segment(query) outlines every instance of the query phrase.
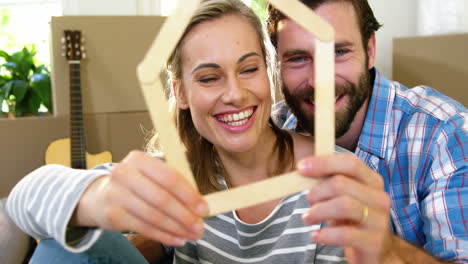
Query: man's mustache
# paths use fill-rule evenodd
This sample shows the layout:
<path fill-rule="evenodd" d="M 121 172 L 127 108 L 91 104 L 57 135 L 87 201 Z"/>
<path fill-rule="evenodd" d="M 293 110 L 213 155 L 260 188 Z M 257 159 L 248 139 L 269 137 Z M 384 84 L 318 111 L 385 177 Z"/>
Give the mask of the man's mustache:
<path fill-rule="evenodd" d="M 313 86 L 307 85 L 303 87 L 301 87 L 294 92 L 293 96 L 296 98 L 308 99 L 312 101 L 312 102 L 315 101 L 315 89 Z M 337 96 L 341 96 L 345 94 L 351 94 L 355 92 L 352 85 L 350 84 L 345 84 L 341 85 L 335 85 L 335 95 Z"/>

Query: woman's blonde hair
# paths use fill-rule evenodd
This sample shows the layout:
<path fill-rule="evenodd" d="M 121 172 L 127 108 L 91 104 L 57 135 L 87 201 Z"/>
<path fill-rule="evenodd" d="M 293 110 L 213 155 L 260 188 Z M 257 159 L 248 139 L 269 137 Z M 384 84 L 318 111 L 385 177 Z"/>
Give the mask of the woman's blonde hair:
<path fill-rule="evenodd" d="M 261 48 L 267 68 L 270 83 L 272 99 L 278 84 L 277 71 L 274 49 L 266 32 L 266 27 L 250 8 L 239 0 L 204 0 L 201 4 L 191 19 L 180 40 L 166 64 L 167 81 L 166 92 L 169 96 L 173 104 L 176 104 L 172 83 L 177 82 L 181 83 L 182 70 L 181 66 L 182 46 L 181 44 L 186 36 L 193 28 L 201 23 L 218 19 L 224 16 L 234 14 L 246 19 L 254 28 L 260 41 Z M 174 105 L 174 111 L 176 124 L 180 137 L 186 148 L 188 158 L 196 181 L 202 194 L 219 191 L 222 187 L 216 177 L 216 173 L 225 174 L 223 167 L 215 150 L 213 144 L 201 136 L 196 129 L 193 123 L 191 116 L 190 109 L 181 109 Z M 269 168 L 269 174 L 274 175 L 281 173 L 287 168 L 293 166 L 294 159 L 292 138 L 287 132 L 283 131 L 276 126 L 270 117 L 269 123 L 277 138 L 274 152 L 270 155 L 270 160 L 278 155 L 284 155 L 278 161 L 276 168 Z M 157 150 L 157 135 L 154 135 L 148 144 L 146 150 L 152 152 Z M 227 182 L 229 186 L 229 179 L 225 177 Z"/>

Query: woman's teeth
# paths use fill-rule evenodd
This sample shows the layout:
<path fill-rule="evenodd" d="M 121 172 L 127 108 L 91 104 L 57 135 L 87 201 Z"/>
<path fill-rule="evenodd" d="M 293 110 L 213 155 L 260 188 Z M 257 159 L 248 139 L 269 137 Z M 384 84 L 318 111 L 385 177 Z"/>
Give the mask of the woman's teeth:
<path fill-rule="evenodd" d="M 251 108 L 241 112 L 232 114 L 225 115 L 216 119 L 227 124 L 231 126 L 239 126 L 245 124 L 252 115 L 254 111 L 253 108 Z"/>

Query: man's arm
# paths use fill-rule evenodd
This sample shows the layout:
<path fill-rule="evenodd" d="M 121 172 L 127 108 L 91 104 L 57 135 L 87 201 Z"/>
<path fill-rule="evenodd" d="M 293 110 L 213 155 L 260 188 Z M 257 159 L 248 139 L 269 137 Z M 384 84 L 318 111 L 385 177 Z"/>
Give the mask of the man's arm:
<path fill-rule="evenodd" d="M 391 246 L 385 254 L 387 254 L 384 264 L 388 264 L 419 263 L 431 264 L 444 263 L 454 263 L 452 262 L 446 262 L 437 260 L 423 250 L 409 243 L 394 235 L 391 235 Z"/>
<path fill-rule="evenodd" d="M 390 199 L 384 189 L 382 177 L 370 169 L 354 155 L 342 154 L 336 155 L 310 157 L 302 160 L 298 165 L 299 172 L 304 176 L 323 179 L 310 190 L 308 197 L 311 207 L 303 217 L 305 224 L 310 225 L 328 221 L 328 226 L 312 233 L 312 239 L 318 243 L 326 245 L 336 245 L 345 247 L 346 257 L 349 263 L 442 263 L 432 257 L 422 249 L 415 247 L 391 234 L 390 229 Z"/>

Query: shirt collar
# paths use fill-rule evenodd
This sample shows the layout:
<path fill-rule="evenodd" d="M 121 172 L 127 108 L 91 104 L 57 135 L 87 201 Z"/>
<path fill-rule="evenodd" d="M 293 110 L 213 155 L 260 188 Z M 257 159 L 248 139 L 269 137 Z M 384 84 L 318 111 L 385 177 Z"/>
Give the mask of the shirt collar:
<path fill-rule="evenodd" d="M 362 150 L 382 158 L 384 157 L 385 149 L 389 134 L 389 129 L 392 113 L 392 107 L 395 96 L 395 87 L 389 80 L 373 67 L 370 71 L 372 76 L 374 76 L 373 88 L 366 115 L 365 120 L 358 143 L 358 147 Z"/>

